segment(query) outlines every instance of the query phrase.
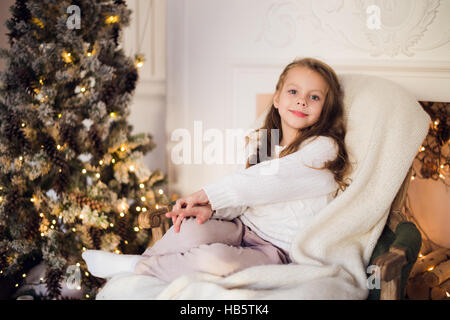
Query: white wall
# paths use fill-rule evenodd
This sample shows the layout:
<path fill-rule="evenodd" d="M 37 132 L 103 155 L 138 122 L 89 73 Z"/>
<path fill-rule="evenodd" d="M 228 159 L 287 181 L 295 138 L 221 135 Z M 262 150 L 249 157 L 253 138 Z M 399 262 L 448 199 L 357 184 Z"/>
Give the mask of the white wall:
<path fill-rule="evenodd" d="M 133 57 L 137 52 L 143 54 L 146 60 L 143 67 L 139 69 L 139 78 L 133 100 L 130 106 L 131 112 L 129 122 L 133 125 L 135 133 L 146 132 L 152 135 L 156 144 L 156 148 L 145 156 L 144 162 L 151 170 L 160 169 L 164 172 L 166 171 L 166 152 L 165 148 L 166 140 L 165 134 L 166 130 L 165 122 L 166 114 L 166 48 L 165 44 L 166 0 L 128 0 L 127 5 L 132 11 L 130 26 L 124 29 L 123 39 L 122 39 L 125 51 L 128 55 Z"/>
<path fill-rule="evenodd" d="M 399 83 L 417 95 L 418 100 L 450 101 L 450 11 L 450 1 L 418 0 L 356 0 L 352 1 L 336 0 L 296 0 L 167 0 L 167 138 L 176 128 L 188 128 L 193 136 L 193 124 L 195 120 L 203 120 L 203 130 L 210 128 L 247 128 L 255 117 L 256 94 L 273 92 L 279 74 L 284 66 L 296 57 L 313 56 L 327 62 L 338 72 L 356 72 L 380 75 Z M 176 165 L 170 161 L 171 150 L 177 143 L 169 139 L 167 147 L 168 167 L 171 190 L 186 194 L 196 191 L 203 185 L 231 171 L 231 166 L 198 164 Z M 381 29 L 370 30 L 367 25 L 368 16 L 366 10 L 369 4 L 376 4 L 380 9 Z"/>

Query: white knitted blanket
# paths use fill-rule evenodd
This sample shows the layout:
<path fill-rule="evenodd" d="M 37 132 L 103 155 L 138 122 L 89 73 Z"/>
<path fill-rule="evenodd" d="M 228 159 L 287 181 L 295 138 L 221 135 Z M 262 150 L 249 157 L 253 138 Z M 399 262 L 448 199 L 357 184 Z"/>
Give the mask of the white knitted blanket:
<path fill-rule="evenodd" d="M 351 185 L 318 214 L 307 229 L 296 236 L 290 254 L 294 263 L 287 265 L 269 265 L 252 267 L 223 278 L 200 273 L 181 277 L 168 284 L 150 276 L 123 274 L 110 278 L 96 299 L 365 299 L 368 294 L 366 270 L 373 250 L 386 222 L 391 204 L 428 132 L 430 118 L 418 103 L 415 96 L 393 82 L 375 76 L 343 74 L 340 78 L 345 94 L 344 102 L 347 127 L 346 144 L 354 169 L 350 177 L 352 181 Z"/>

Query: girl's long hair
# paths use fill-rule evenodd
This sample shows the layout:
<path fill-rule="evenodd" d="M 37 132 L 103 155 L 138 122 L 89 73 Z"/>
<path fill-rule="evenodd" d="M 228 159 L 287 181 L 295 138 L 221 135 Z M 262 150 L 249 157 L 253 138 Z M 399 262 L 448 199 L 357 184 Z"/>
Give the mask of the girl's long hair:
<path fill-rule="evenodd" d="M 282 89 L 287 75 L 290 70 L 296 67 L 305 67 L 318 73 L 326 81 L 328 88 L 322 111 L 319 119 L 316 123 L 309 127 L 301 129 L 295 140 L 280 152 L 280 158 L 289 154 L 296 152 L 304 141 L 310 137 L 325 136 L 332 138 L 336 143 L 338 147 L 338 153 L 335 160 L 327 161 L 321 169 L 327 169 L 332 172 L 339 187 L 334 196 L 338 194 L 339 190 L 343 191 L 348 187 L 349 183 L 345 181 L 351 167 L 344 141 L 346 132 L 343 116 L 343 92 L 339 82 L 337 76 L 332 68 L 326 64 L 314 58 L 302 58 L 294 61 L 285 67 L 279 78 L 276 88 L 276 93 Z M 265 119 L 264 125 L 255 131 L 265 129 L 263 137 L 267 137 L 267 151 L 270 155 L 272 149 L 271 142 L 271 129 L 278 129 L 280 142 L 283 139 L 280 114 L 272 102 L 271 107 Z M 261 153 L 258 145 L 256 157 L 256 161 L 247 160 L 246 168 L 262 161 Z M 247 137 L 247 145 L 250 139 Z"/>

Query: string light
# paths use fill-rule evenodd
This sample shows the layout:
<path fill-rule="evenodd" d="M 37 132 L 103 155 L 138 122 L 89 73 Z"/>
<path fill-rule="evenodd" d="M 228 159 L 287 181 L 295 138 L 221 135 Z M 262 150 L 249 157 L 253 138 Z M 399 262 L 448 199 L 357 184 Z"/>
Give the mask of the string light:
<path fill-rule="evenodd" d="M 100 178 L 100 173 L 97 173 L 95 174 L 96 178 Z"/>
<path fill-rule="evenodd" d="M 134 227 L 134 231 L 137 232 L 139 232 L 140 229 L 138 227 Z"/>
<path fill-rule="evenodd" d="M 124 212 L 121 212 L 120 215 L 120 217 L 124 217 L 125 213 L 124 215 Z"/>
<path fill-rule="evenodd" d="M 103 165 L 104 161 L 103 163 L 103 160 L 100 160 L 99 163 L 101 165 Z"/>
<path fill-rule="evenodd" d="M 143 195 L 141 198 L 141 202 L 142 200 L 143 202 L 147 200 L 146 199 Z"/>
<path fill-rule="evenodd" d="M 121 146 L 120 149 L 120 151 L 124 152 L 126 149 L 126 147 L 125 146 Z"/>
<path fill-rule="evenodd" d="M 142 190 L 145 186 L 144 185 L 144 184 L 141 183 L 139 186 Z"/>
<path fill-rule="evenodd" d="M 138 54 L 135 59 L 135 65 L 138 69 L 139 68 L 143 67 L 145 59 L 144 61 L 144 58 L 142 56 L 138 56 Z"/>
<path fill-rule="evenodd" d="M 434 268 L 434 266 L 432 266 L 428 268 L 427 271 L 432 271 Z"/>
<path fill-rule="evenodd" d="M 38 26 L 42 29 L 44 28 L 44 24 L 43 23 L 39 18 L 35 17 L 32 20 L 32 22 Z"/>
<path fill-rule="evenodd" d="M 135 169 L 136 168 L 132 165 L 130 165 L 129 168 L 129 170 L 133 172 Z"/>
<path fill-rule="evenodd" d="M 72 59 L 70 51 L 69 53 L 64 51 L 62 54 L 63 60 L 67 63 L 72 63 Z"/>
<path fill-rule="evenodd" d="M 24 123 L 22 123 L 21 126 L 24 127 L 27 125 Z"/>
<path fill-rule="evenodd" d="M 165 192 L 161 189 L 158 190 L 160 191 L 158 191 L 160 195 L 161 195 Z"/>
<path fill-rule="evenodd" d="M 111 24 L 116 23 L 119 21 L 119 16 L 115 15 L 113 16 L 111 16 L 107 17 L 106 22 L 107 24 Z"/>
<path fill-rule="evenodd" d="M 84 168 L 83 170 L 82 168 L 82 173 L 85 174 L 86 174 L 87 170 Z"/>
<path fill-rule="evenodd" d="M 58 115 L 58 118 L 61 118 L 62 116 L 62 114 L 60 112 Z"/>
<path fill-rule="evenodd" d="M 114 112 L 112 112 L 109 114 L 110 118 L 115 118 L 116 117 L 116 113 Z"/>
<path fill-rule="evenodd" d="M 80 90 L 83 94 L 86 90 L 86 88 L 85 87 L 81 87 Z"/>
<path fill-rule="evenodd" d="M 140 212 L 141 211 L 141 207 L 139 206 L 137 206 L 136 209 L 137 212 Z"/>

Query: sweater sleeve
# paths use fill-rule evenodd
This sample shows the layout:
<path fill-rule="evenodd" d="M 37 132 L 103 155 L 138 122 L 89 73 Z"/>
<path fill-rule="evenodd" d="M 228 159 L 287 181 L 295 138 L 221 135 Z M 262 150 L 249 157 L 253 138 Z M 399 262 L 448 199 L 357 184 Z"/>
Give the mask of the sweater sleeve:
<path fill-rule="evenodd" d="M 232 220 L 233 219 L 243 214 L 247 207 L 248 206 L 240 206 L 238 207 L 227 207 L 219 209 L 216 209 L 212 217 L 216 219 Z"/>
<path fill-rule="evenodd" d="M 337 157 L 338 148 L 333 139 L 323 136 L 307 139 L 297 151 L 284 157 L 265 161 L 248 168 L 239 170 L 222 178 L 216 182 L 207 185 L 202 188 L 207 195 L 213 210 L 217 210 L 229 207 L 254 206 L 280 202 L 311 198 L 331 193 L 339 187 L 334 179 L 334 175 L 328 170 L 318 170 L 326 161 L 333 160 Z"/>

